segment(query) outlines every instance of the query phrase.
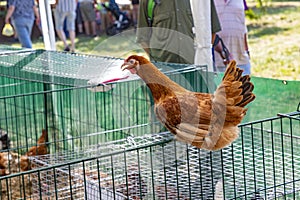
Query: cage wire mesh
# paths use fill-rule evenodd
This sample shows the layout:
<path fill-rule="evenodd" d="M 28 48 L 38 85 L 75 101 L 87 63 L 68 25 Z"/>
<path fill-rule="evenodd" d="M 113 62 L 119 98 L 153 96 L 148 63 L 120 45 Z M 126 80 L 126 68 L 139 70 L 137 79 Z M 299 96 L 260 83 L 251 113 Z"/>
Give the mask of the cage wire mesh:
<path fill-rule="evenodd" d="M 71 163 L 54 169 L 60 173 L 58 177 L 53 176 L 53 167 L 40 173 L 40 177 L 45 177 L 43 179 L 36 176 L 32 178 L 33 182 L 33 194 L 41 195 L 41 189 L 43 197 L 52 197 L 56 195 L 62 199 L 73 194 L 84 199 L 193 199 L 197 199 L 202 196 L 205 199 L 213 199 L 213 188 L 217 181 L 217 174 L 220 180 L 220 166 L 212 169 L 212 164 L 221 163 L 215 158 L 220 157 L 220 152 L 212 154 L 174 141 L 173 136 L 168 133 L 160 133 L 124 139 L 123 140 L 110 142 L 104 145 L 96 145 L 82 151 L 65 154 L 40 156 L 31 158 L 32 165 L 39 168 L 47 166 L 48 167 L 61 163 Z M 83 160 L 78 158 L 78 154 L 82 157 L 90 157 L 91 159 Z M 212 157 L 216 159 L 211 164 L 209 161 Z M 68 184 L 60 180 L 70 180 Z M 73 187 L 76 187 L 73 192 Z"/>
<path fill-rule="evenodd" d="M 284 199 L 298 199 L 300 194 L 300 182 L 299 169 L 300 163 L 299 150 L 300 118 L 300 112 L 299 111 L 276 117 L 244 124 L 240 126 L 241 131 L 241 135 L 238 141 L 233 144 L 231 153 L 227 154 L 228 159 L 224 158 L 224 186 L 225 196 L 230 195 L 232 199 Z M 228 189 L 232 187 L 235 189 Z"/>
<path fill-rule="evenodd" d="M 87 89 L 94 87 L 87 84 L 89 80 L 101 76 L 109 76 L 113 72 L 120 71 L 121 60 L 114 58 L 94 56 L 39 50 L 21 50 L 13 51 L 9 49 L 0 54 L 0 81 L 2 89 L 0 93 L 0 107 L 3 112 L 0 121 L 0 127 L 11 135 L 12 147 L 20 153 L 26 152 L 30 146 L 34 145 L 44 128 L 48 129 L 50 139 L 49 143 L 51 152 L 71 149 L 80 146 L 86 146 L 101 142 L 119 139 L 135 134 L 130 127 L 146 124 L 150 122 L 156 124 L 150 113 L 151 103 L 149 92 L 143 83 L 135 77 L 115 84 L 114 88 L 106 92 L 94 93 Z M 182 65 L 157 63 L 161 70 L 177 82 L 195 91 L 205 90 L 205 79 L 206 67 L 201 67 Z M 105 135 L 108 136 L 101 141 L 96 134 L 84 143 L 80 138 L 97 132 L 113 130 Z M 158 129 L 162 129 L 158 124 Z"/>
<path fill-rule="evenodd" d="M 171 136 L 166 133 L 129 138 L 98 145 L 81 151 L 62 154 L 40 156 L 31 158 L 33 166 L 38 166 L 39 170 L 38 175 L 33 176 L 35 172 L 30 173 L 33 186 L 32 195 L 37 194 L 46 197 L 54 196 L 58 199 L 67 195 L 90 199 L 99 199 L 101 194 L 103 199 L 131 198 L 156 199 L 213 199 L 215 191 L 226 199 L 275 199 L 286 198 L 297 199 L 299 191 L 299 160 L 298 155 L 293 155 L 299 150 L 297 139 L 299 132 L 299 111 L 294 118 L 285 118 L 279 117 L 246 124 L 241 126 L 241 138 L 230 147 L 223 150 L 221 154 L 213 154 L 173 141 Z M 214 189 L 219 181 L 223 187 Z M 67 180 L 61 185 L 60 179 Z"/>
<path fill-rule="evenodd" d="M 147 89 L 141 81 L 135 78 L 120 82 L 111 90 L 101 93 L 92 93 L 88 89 L 94 87 L 88 85 L 87 81 L 100 75 L 94 71 L 100 71 L 101 76 L 110 71 L 106 66 L 115 66 L 120 67 L 120 59 L 73 54 L 40 50 L 1 49 L 0 58 L 0 81 L 1 85 L 0 106 L 3 112 L 0 119 L 0 128 L 10 136 L 11 142 L 10 148 L 6 150 L 0 150 L 1 158 L 5 159 L 5 164 L 0 167 L 4 169 L 9 168 L 2 175 L 12 175 L 11 179 L 2 177 L 2 198 L 7 199 L 23 198 L 31 195 L 31 181 L 26 174 L 22 175 L 21 158 L 30 147 L 37 145 L 37 140 L 40 136 L 43 129 L 47 129 L 49 142 L 47 142 L 49 153 L 54 154 L 58 152 L 82 150 L 94 144 L 117 140 L 131 136 L 142 135 L 147 131 L 153 133 L 160 131 L 162 127 L 157 124 L 150 111 L 151 103 Z M 177 82 L 192 90 L 206 90 L 204 77 L 202 73 L 206 73 L 206 67 L 157 63 L 161 71 L 167 74 Z M 15 171 L 10 169 L 13 163 Z M 16 158 L 11 159 L 16 151 Z M 19 177 L 15 174 L 20 172 Z"/>
<path fill-rule="evenodd" d="M 191 146 L 174 141 L 170 133 L 149 134 L 142 136 L 113 141 L 74 152 L 32 157 L 32 165 L 39 168 L 40 177 L 33 178 L 32 193 L 48 197 L 57 195 L 58 199 L 71 194 L 79 196 L 83 199 L 128 199 L 298 199 L 300 195 L 300 180 L 299 173 L 300 159 L 299 155 L 300 111 L 289 114 L 240 125 L 241 136 L 233 145 L 217 152 L 211 152 L 203 151 Z M 59 171 L 59 176 L 53 176 L 54 171 Z M 68 181 L 60 184 L 60 178 Z M 48 174 L 48 176 L 41 175 L 44 173 Z M 44 181 L 41 177 L 47 177 Z"/>
<path fill-rule="evenodd" d="M 299 169 L 300 163 L 298 142 L 300 131 L 300 122 L 299 106 L 297 112 L 240 125 L 241 133 L 240 138 L 229 147 L 214 153 L 205 151 L 174 141 L 170 133 L 166 133 L 151 112 L 152 101 L 145 85 L 137 77 L 119 82 L 101 93 L 92 93 L 89 89 L 96 87 L 87 84 L 88 80 L 100 76 L 95 71 L 108 76 L 114 66 L 119 66 L 121 61 L 115 58 L 91 56 L 39 50 L 0 49 L 0 107 L 2 114 L 0 118 L 0 128 L 11 136 L 11 148 L 0 151 L 0 173 L 8 168 L 8 173 L 1 174 L 1 199 L 203 199 L 299 199 Z M 157 63 L 158 67 L 172 79 L 188 89 L 195 91 L 208 92 L 206 84 L 209 80 L 205 67 L 178 65 L 167 65 L 163 63 Z M 36 145 L 42 129 L 47 129 L 49 136 L 48 146 L 49 154 L 41 156 L 30 157 L 31 171 L 21 171 L 23 155 L 32 146 Z"/>

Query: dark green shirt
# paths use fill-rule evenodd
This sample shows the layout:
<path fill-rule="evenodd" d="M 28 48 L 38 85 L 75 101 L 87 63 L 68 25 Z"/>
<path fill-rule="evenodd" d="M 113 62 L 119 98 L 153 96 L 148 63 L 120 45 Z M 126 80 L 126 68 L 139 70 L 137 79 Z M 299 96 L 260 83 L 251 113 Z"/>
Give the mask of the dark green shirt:
<path fill-rule="evenodd" d="M 150 29 L 148 25 L 148 21 L 147 0 L 140 0 L 140 10 L 137 33 L 137 42 L 140 43 L 144 42 L 150 46 L 150 59 L 156 61 L 178 63 L 193 63 L 195 51 L 194 46 L 194 34 L 192 29 L 193 25 L 193 18 L 189 0 L 160 0 L 160 4 L 156 5 L 153 11 L 153 23 Z M 211 0 L 212 7 L 211 5 L 212 32 L 214 33 L 221 30 L 220 25 L 213 0 Z"/>

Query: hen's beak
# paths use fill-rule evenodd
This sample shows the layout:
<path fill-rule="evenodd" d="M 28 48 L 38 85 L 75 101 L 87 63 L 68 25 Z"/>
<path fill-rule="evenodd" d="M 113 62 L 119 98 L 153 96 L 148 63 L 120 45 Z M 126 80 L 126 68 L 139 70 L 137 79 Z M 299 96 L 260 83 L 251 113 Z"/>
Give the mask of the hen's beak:
<path fill-rule="evenodd" d="M 137 69 L 136 68 L 137 66 L 136 65 L 129 62 L 124 62 L 121 67 L 122 71 L 127 70 L 128 70 L 133 74 L 137 74 Z"/>
<path fill-rule="evenodd" d="M 128 62 L 124 62 L 121 66 L 122 71 L 124 71 L 124 70 L 132 68 L 132 67 Z"/>

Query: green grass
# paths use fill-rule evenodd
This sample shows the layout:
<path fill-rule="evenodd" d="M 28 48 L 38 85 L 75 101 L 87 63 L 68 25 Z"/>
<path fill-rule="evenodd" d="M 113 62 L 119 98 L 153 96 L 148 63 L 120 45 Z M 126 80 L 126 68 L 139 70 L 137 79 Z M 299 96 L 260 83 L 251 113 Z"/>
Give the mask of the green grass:
<path fill-rule="evenodd" d="M 247 23 L 249 34 L 249 43 L 251 54 L 252 72 L 254 76 L 292 80 L 300 80 L 300 21 L 298 20 L 300 17 L 300 2 L 286 2 L 274 2 L 269 5 L 265 11 L 261 11 L 252 7 L 251 7 L 256 14 L 257 18 L 247 18 Z"/>

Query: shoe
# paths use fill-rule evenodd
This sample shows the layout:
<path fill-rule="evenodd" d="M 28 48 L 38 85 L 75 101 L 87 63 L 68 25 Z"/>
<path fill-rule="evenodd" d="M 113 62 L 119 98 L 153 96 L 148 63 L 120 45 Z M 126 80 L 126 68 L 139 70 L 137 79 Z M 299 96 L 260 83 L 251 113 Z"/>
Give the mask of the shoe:
<path fill-rule="evenodd" d="M 69 52 L 70 50 L 69 46 L 65 47 L 64 51 Z"/>

